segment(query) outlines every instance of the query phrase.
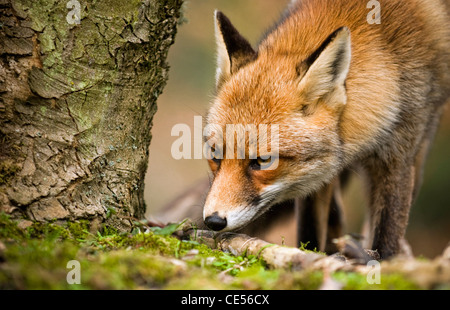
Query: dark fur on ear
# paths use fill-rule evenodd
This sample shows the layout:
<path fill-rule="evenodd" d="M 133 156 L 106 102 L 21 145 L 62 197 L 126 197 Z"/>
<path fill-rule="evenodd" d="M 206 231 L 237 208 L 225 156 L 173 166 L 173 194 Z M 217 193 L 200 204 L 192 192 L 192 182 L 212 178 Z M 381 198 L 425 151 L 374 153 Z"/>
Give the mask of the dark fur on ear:
<path fill-rule="evenodd" d="M 221 12 L 217 10 L 216 15 L 216 19 L 221 36 L 225 45 L 230 62 L 230 73 L 232 74 L 239 70 L 242 67 L 252 61 L 256 58 L 257 54 L 253 49 L 249 42 L 242 36 L 232 24 L 230 20 Z"/>
<path fill-rule="evenodd" d="M 311 114 L 314 110 L 319 99 L 330 94 L 334 94 L 345 91 L 345 83 L 350 66 L 351 58 L 351 45 L 350 30 L 346 27 L 342 27 L 332 32 L 322 43 L 318 48 L 299 65 L 297 65 L 296 69 L 299 75 L 299 89 L 302 93 L 303 97 L 308 104 L 306 108 L 301 109 L 306 114 Z M 346 97 L 344 92 L 339 102 L 335 101 L 333 107 L 338 108 L 342 107 L 346 102 Z M 331 101 L 327 103 L 331 108 Z"/>
<path fill-rule="evenodd" d="M 301 78 L 305 75 L 313 63 L 317 60 L 320 55 L 324 50 L 336 37 L 339 32 L 345 29 L 345 27 L 340 27 L 327 37 L 324 41 L 310 56 L 300 63 L 297 67 L 297 72 Z M 339 67 L 341 64 L 341 60 L 345 53 L 345 49 L 341 48 L 338 52 L 337 56 L 334 62 L 331 64 L 332 70 L 333 79 L 337 77 L 338 73 L 343 69 Z"/>

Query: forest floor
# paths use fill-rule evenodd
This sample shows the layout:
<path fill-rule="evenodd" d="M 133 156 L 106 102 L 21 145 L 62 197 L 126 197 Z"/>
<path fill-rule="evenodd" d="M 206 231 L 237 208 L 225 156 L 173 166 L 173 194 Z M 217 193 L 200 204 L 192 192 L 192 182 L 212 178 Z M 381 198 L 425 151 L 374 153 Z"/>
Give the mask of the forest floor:
<path fill-rule="evenodd" d="M 0 212 L 0 289 L 182 289 L 262 289 L 266 290 L 323 289 L 450 289 L 450 253 L 445 253 L 440 257 L 432 260 L 417 258 L 401 260 L 382 261 L 378 281 L 370 275 L 354 271 L 333 270 L 305 268 L 296 269 L 288 268 L 273 268 L 262 259 L 262 255 L 251 255 L 247 252 L 239 256 L 212 249 L 196 240 L 181 240 L 173 234 L 183 225 L 173 224 L 162 228 L 158 227 L 145 228 L 138 223 L 131 233 L 119 233 L 114 229 L 104 227 L 98 232 L 90 232 L 88 221 L 69 222 L 62 225 L 35 223 L 19 224 Z"/>

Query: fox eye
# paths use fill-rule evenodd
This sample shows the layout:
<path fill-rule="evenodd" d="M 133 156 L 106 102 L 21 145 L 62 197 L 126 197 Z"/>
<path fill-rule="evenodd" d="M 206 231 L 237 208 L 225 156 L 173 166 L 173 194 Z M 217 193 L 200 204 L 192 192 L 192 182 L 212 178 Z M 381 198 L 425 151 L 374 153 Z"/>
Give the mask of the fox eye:
<path fill-rule="evenodd" d="M 215 164 L 219 166 L 221 162 L 221 158 L 217 157 L 215 154 L 215 149 L 212 149 L 211 155 L 211 159 Z"/>
<path fill-rule="evenodd" d="M 251 161 L 250 164 L 250 168 L 253 170 L 262 170 L 266 169 L 270 166 L 272 162 L 272 158 L 270 157 L 264 159 L 260 157 L 258 157 L 258 158 Z"/>

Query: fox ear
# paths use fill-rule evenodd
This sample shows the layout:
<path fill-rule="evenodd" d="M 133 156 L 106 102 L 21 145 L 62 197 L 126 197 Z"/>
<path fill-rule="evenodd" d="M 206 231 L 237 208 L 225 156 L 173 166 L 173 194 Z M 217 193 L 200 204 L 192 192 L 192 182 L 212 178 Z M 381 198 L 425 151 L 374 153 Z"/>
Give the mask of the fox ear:
<path fill-rule="evenodd" d="M 242 67 L 256 58 L 256 53 L 251 46 L 251 44 L 243 37 L 240 34 L 225 15 L 221 12 L 216 10 L 214 14 L 215 20 L 215 32 L 217 48 L 217 60 L 216 83 L 216 87 L 219 88 L 221 84 Z"/>
<path fill-rule="evenodd" d="M 301 92 L 305 97 L 306 102 L 315 103 L 321 98 L 329 94 L 338 89 L 343 90 L 346 78 L 349 70 L 351 58 L 351 45 L 350 32 L 347 27 L 341 27 L 332 33 L 313 54 L 312 54 L 297 67 L 297 71 L 300 76 L 299 88 Z M 343 100 L 342 104 L 345 104 L 345 100 Z M 345 93 L 343 98 L 345 99 Z"/>

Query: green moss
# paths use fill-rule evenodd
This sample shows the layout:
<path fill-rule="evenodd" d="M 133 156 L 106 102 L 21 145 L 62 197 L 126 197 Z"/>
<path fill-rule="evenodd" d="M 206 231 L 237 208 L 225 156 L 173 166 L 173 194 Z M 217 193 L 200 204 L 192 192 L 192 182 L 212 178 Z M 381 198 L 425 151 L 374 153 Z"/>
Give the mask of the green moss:
<path fill-rule="evenodd" d="M 0 185 L 7 184 L 10 182 L 10 181 L 20 169 L 19 165 L 16 164 L 9 160 L 5 160 L 5 161 L 0 162 Z"/>
<path fill-rule="evenodd" d="M 93 260 L 84 262 L 81 267 L 83 269 L 84 285 L 87 288 L 117 289 L 154 288 L 160 288 L 172 278 L 182 273 L 182 268 L 159 256 L 152 255 L 146 252 L 122 251 L 115 251 L 107 253 L 101 253 Z"/>
<path fill-rule="evenodd" d="M 10 219 L 10 216 L 2 212 L 0 212 L 0 239 L 20 239 L 24 238 L 25 234 L 24 231 L 18 228 L 16 223 Z"/>
<path fill-rule="evenodd" d="M 50 237 L 44 240 L 36 239 L 31 239 L 26 242 L 22 242 L 7 246 L 4 256 L 6 263 L 9 266 L 3 270 L 5 279 L 11 281 L 3 282 L 0 278 L 0 287 L 4 289 L 57 289 L 64 288 L 67 283 L 65 279 L 68 270 L 66 268 L 67 262 L 75 258 L 78 250 L 78 247 L 71 243 L 66 241 L 62 242 Z M 58 242 L 58 246 L 54 245 Z"/>
<path fill-rule="evenodd" d="M 0 239 L 11 239 L 18 242 L 27 241 L 31 239 L 40 239 L 44 240 L 48 239 L 55 240 L 55 239 L 62 240 L 68 240 L 76 242 L 80 239 L 84 239 L 88 234 L 89 222 L 85 220 L 82 220 L 74 222 L 67 222 L 62 225 L 59 225 L 55 223 L 47 223 L 35 222 L 30 226 L 25 229 L 20 229 L 15 221 L 8 215 L 0 211 Z"/>
<path fill-rule="evenodd" d="M 300 245 L 299 249 L 307 253 L 314 253 L 322 255 L 326 255 L 326 253 L 319 251 L 316 247 L 312 248 L 309 247 L 309 241 L 305 243 L 301 242 Z"/>
<path fill-rule="evenodd" d="M 27 237 L 32 238 L 55 238 L 55 239 L 59 237 L 62 239 L 67 239 L 69 236 L 69 232 L 62 227 L 57 225 L 38 222 L 34 222 L 31 226 L 27 228 Z"/>
<path fill-rule="evenodd" d="M 336 272 L 333 276 L 333 278 L 344 285 L 342 289 L 351 290 L 394 290 L 392 289 L 401 290 L 415 290 L 421 288 L 416 284 L 407 279 L 404 275 L 392 273 L 390 274 L 381 274 L 379 284 L 370 284 L 367 280 L 367 276 L 363 274 L 351 272 Z"/>
<path fill-rule="evenodd" d="M 54 223 L 34 223 L 26 229 L 20 229 L 14 220 L 4 213 L 0 213 L 0 257 L 3 261 L 0 265 L 0 289 L 261 289 L 265 290 L 278 289 L 319 289 L 323 282 L 324 274 L 320 271 L 305 270 L 295 271 L 267 268 L 262 260 L 254 256 L 236 256 L 212 249 L 193 240 L 180 240 L 170 235 L 174 230 L 179 229 L 180 225 L 174 225 L 165 229 L 154 229 L 145 233 L 140 232 L 145 227 L 136 223 L 132 233 L 119 233 L 115 228 L 104 226 L 94 233 L 89 231 L 90 222 L 85 220 L 60 224 Z M 342 288 L 347 290 L 374 289 L 420 289 L 421 287 L 403 274 L 397 273 L 381 273 L 381 284 L 369 284 L 366 275 L 360 273 L 339 271 L 331 274 L 332 279 L 342 284 Z M 68 284 L 66 278 L 69 271 L 66 264 L 72 260 L 80 261 L 81 284 Z M 443 284 L 435 288 L 449 288 Z"/>
<path fill-rule="evenodd" d="M 261 272 L 262 262 L 254 257 L 236 257 L 226 253 L 212 249 L 195 241 L 181 240 L 166 234 L 144 233 L 119 233 L 116 229 L 106 226 L 95 234 L 88 231 L 88 221 L 71 222 L 61 225 L 54 223 L 34 223 L 25 230 L 21 230 L 9 216 L 1 213 L 0 222 L 0 240 L 7 240 L 7 246 L 3 255 L 6 262 L 3 267 L 8 266 L 0 277 L 0 288 L 43 289 L 59 289 L 63 288 L 76 289 L 110 289 L 175 287 L 181 283 L 205 282 L 202 278 L 208 279 L 207 283 L 194 285 L 207 288 L 210 284 L 218 288 L 230 287 L 221 283 L 217 275 L 221 273 L 233 277 L 250 268 L 255 268 Z M 81 285 L 68 285 L 65 277 L 69 271 L 66 267 L 68 261 L 76 259 L 80 261 L 83 281 Z M 239 279 L 231 287 L 242 287 Z"/>
<path fill-rule="evenodd" d="M 245 269 L 238 274 L 233 284 L 238 288 L 255 289 L 272 289 L 276 288 L 279 283 L 280 285 L 280 275 L 282 272 L 278 270 L 269 270 L 265 268 L 262 264 L 255 264 Z"/>
<path fill-rule="evenodd" d="M 80 221 L 72 222 L 68 222 L 66 223 L 66 227 L 69 232 L 71 237 L 76 240 L 84 239 L 87 236 L 90 225 L 89 221 L 85 220 L 78 220 Z"/>
<path fill-rule="evenodd" d="M 275 287 L 276 289 L 293 290 L 291 289 L 300 290 L 315 290 L 319 289 L 323 281 L 324 277 L 322 271 L 312 270 L 304 270 L 299 272 L 289 273 L 285 273 L 281 274 L 279 279 Z"/>

